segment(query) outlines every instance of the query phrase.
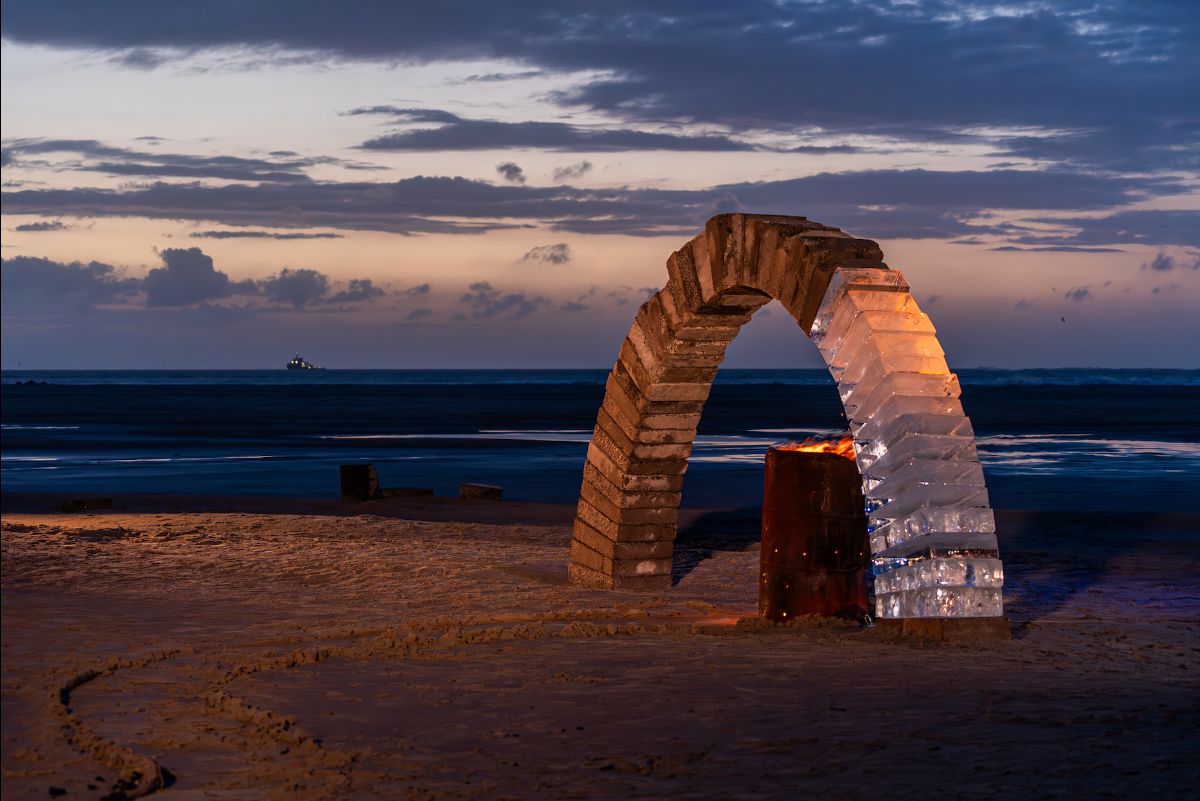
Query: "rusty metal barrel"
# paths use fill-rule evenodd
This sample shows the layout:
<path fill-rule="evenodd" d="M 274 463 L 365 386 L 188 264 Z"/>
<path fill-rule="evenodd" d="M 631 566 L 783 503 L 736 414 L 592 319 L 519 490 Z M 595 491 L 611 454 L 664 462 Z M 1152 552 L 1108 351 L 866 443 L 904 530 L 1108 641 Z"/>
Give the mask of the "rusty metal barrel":
<path fill-rule="evenodd" d="M 870 555 L 860 475 L 854 460 L 834 453 L 811 452 L 787 446 L 774 446 L 766 452 L 760 564 L 759 614 L 780 623 L 802 615 L 846 616 L 860 619 L 869 610 L 866 573 Z"/>

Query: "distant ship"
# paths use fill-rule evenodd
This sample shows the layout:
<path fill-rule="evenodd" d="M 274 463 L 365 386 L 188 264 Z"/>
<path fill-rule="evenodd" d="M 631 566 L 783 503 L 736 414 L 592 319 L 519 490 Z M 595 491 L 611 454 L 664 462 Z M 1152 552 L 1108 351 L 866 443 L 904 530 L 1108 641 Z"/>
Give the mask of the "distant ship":
<path fill-rule="evenodd" d="M 304 360 L 301 356 L 297 354 L 287 363 L 286 368 L 289 370 L 321 370 L 326 368 L 319 367 Z"/>

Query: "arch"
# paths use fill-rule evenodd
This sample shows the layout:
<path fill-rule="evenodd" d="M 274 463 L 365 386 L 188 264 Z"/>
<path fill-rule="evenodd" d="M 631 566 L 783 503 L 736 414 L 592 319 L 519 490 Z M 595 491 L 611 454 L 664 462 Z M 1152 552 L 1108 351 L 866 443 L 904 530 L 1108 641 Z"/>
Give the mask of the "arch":
<path fill-rule="evenodd" d="M 949 371 L 929 317 L 920 311 L 901 272 L 887 268 L 878 244 L 799 217 L 723 213 L 667 260 L 667 284 L 640 307 L 606 383 L 606 392 L 588 450 L 574 526 L 569 575 L 572 583 L 599 588 L 660 589 L 670 587 L 673 544 L 685 471 L 704 404 L 728 344 L 759 307 L 777 298 L 816 344 L 835 380 L 850 424 L 867 501 L 877 617 L 1001 617 L 1003 569 L 998 557 L 994 522 L 970 423 L 960 406 L 958 378 Z"/>

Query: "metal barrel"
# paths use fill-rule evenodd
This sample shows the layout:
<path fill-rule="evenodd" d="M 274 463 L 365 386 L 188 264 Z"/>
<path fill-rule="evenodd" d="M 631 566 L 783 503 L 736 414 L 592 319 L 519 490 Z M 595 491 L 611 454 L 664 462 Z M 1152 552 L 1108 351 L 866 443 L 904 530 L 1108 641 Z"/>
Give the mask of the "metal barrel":
<path fill-rule="evenodd" d="M 870 558 L 860 474 L 854 461 L 839 455 L 773 447 L 766 453 L 760 561 L 759 614 L 780 623 L 801 615 L 850 616 L 860 619 L 868 610 L 866 570 Z"/>

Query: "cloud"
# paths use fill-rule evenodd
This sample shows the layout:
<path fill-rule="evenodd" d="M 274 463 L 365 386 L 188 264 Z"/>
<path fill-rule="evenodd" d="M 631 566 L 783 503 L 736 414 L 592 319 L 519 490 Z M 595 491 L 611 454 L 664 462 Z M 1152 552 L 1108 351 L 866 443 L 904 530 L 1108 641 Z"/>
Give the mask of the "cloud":
<path fill-rule="evenodd" d="M 337 239 L 344 238 L 342 234 L 327 232 L 276 232 L 252 230 L 227 231 L 223 230 L 207 230 L 188 234 L 191 238 L 220 240 L 257 238 L 279 240 Z"/>
<path fill-rule="evenodd" d="M 427 283 L 423 283 L 404 290 L 400 293 L 402 296 L 411 298 L 426 295 L 431 291 L 431 284 Z"/>
<path fill-rule="evenodd" d="M 487 280 L 469 284 L 469 291 L 460 298 L 460 302 L 468 307 L 468 314 L 457 315 L 461 318 L 468 316 L 472 319 L 486 319 L 504 315 L 509 319 L 520 319 L 531 315 L 540 308 L 551 305 L 547 298 L 539 296 L 530 296 L 523 292 L 505 293 L 495 288 Z"/>
<path fill-rule="evenodd" d="M 1073 288 L 1064 293 L 1063 297 L 1069 300 L 1077 302 L 1091 299 L 1095 297 L 1088 286 L 1082 286 Z"/>
<path fill-rule="evenodd" d="M 394 233 L 474 233 L 530 225 L 546 225 L 560 231 L 638 235 L 681 235 L 695 230 L 719 210 L 802 215 L 874 238 L 950 238 L 968 236 L 1000 236 L 1012 244 L 1039 246 L 1102 246 L 1114 244 L 1196 245 L 1200 240 L 1200 211 L 1120 211 L 1086 219 L 1041 215 L 1029 220 L 1061 231 L 1035 233 L 987 218 L 989 210 L 1016 212 L 1033 207 L 1047 212 L 1106 211 L 1116 206 L 1188 192 L 1188 183 L 1167 177 L 1111 175 L 1091 172 L 866 170 L 812 175 L 792 179 L 717 185 L 704 189 L 541 187 L 496 184 L 460 178 L 418 176 L 393 182 L 336 182 L 233 184 L 222 186 L 158 183 L 114 189 L 80 188 L 69 189 L 24 188 L 3 192 L 5 213 L 81 217 L 129 216 L 210 222 L 235 227 L 388 231 Z"/>
<path fill-rule="evenodd" d="M 164 266 L 151 269 L 143 278 L 131 277 L 114 266 L 94 261 L 87 263 L 62 263 L 43 258 L 21 256 L 3 261 L 3 303 L 6 314 L 28 315 L 49 314 L 66 309 L 79 310 L 114 304 L 131 307 L 140 297 L 148 309 L 213 306 L 209 303 L 241 295 L 247 301 L 238 309 L 241 315 L 264 309 L 257 297 L 302 309 L 368 301 L 385 295 L 386 291 L 367 278 L 351 279 L 332 295 L 333 281 L 317 270 L 284 268 L 275 275 L 258 282 L 250 280 L 235 281 L 214 266 L 213 259 L 198 248 L 162 250 L 159 254 Z M 400 293 L 407 297 L 419 297 L 430 293 L 430 284 L 422 284 Z"/>
<path fill-rule="evenodd" d="M 744 151 L 757 149 L 753 145 L 719 134 L 682 134 L 640 130 L 581 126 L 568 123 L 531 121 L 517 122 L 465 118 L 437 109 L 400 108 L 392 106 L 373 106 L 351 110 L 349 115 L 382 114 L 406 124 L 434 124 L 438 126 L 406 129 L 370 139 L 359 146 L 363 149 L 381 151 L 444 151 L 522 149 L 536 149 L 560 152 L 607 152 L 661 150 L 680 151 Z"/>
<path fill-rule="evenodd" d="M 315 270 L 304 268 L 295 269 L 283 268 L 278 274 L 258 282 L 262 292 L 269 298 L 277 302 L 290 304 L 299 310 L 323 299 L 329 288 L 329 280 L 325 275 Z"/>
<path fill-rule="evenodd" d="M 149 307 L 168 306 L 184 306 L 204 301 L 224 299 L 237 294 L 255 294 L 257 289 L 252 281 L 233 282 L 226 273 L 215 269 L 212 258 L 195 247 L 184 249 L 164 249 L 158 253 L 164 265 L 150 270 L 142 281 L 142 287 L 146 293 L 146 302 Z"/>
<path fill-rule="evenodd" d="M 426 318 L 433 315 L 433 311 L 426 307 L 419 307 L 412 310 L 406 315 L 406 319 L 414 321 Z"/>
<path fill-rule="evenodd" d="M 568 301 L 561 304 L 558 308 L 563 312 L 571 314 L 580 313 L 584 311 L 589 307 L 586 304 L 575 301 Z"/>
<path fill-rule="evenodd" d="M 1194 253 L 1173 255 L 1161 250 L 1151 261 L 1142 264 L 1141 268 L 1143 271 L 1164 272 L 1187 269 L 1200 270 L 1200 254 Z"/>
<path fill-rule="evenodd" d="M 1095 217 L 1080 218 L 1048 217 L 1034 217 L 1032 221 L 1041 224 L 1061 227 L 1061 232 L 1037 236 L 1033 235 L 1015 237 L 1013 241 L 1022 244 L 1052 244 L 1079 246 L 1107 245 L 1116 244 L 1200 246 L 1200 210 L 1131 210 Z"/>
<path fill-rule="evenodd" d="M 331 304 L 360 302 L 380 297 L 386 294 L 385 290 L 375 285 L 371 279 L 351 279 L 348 283 L 347 288 L 331 296 L 326 301 Z"/>
<path fill-rule="evenodd" d="M 81 310 L 104 304 L 124 302 L 141 290 L 140 280 L 125 277 L 115 266 L 95 261 L 65 263 L 37 257 L 18 256 L 0 263 L 0 298 L 6 315 L 35 315 L 48 311 Z"/>
<path fill-rule="evenodd" d="M 553 176 L 555 180 L 560 181 L 572 178 L 578 178 L 591 171 L 593 167 L 592 163 L 586 160 L 584 160 L 573 164 L 557 167 L 553 171 Z"/>
<path fill-rule="evenodd" d="M 496 170 L 505 180 L 513 183 L 524 184 L 527 179 L 521 167 L 513 162 L 504 162 L 496 165 Z"/>
<path fill-rule="evenodd" d="M 526 70 L 515 72 L 474 74 L 451 82 L 461 84 L 484 83 L 490 83 L 529 79 L 531 78 L 544 77 L 547 73 L 541 70 Z"/>
<path fill-rule="evenodd" d="M 1009 246 L 990 247 L 990 250 L 998 252 L 1054 252 L 1077 253 L 1112 253 L 1123 252 L 1120 248 L 1100 247 L 1089 247 L 1062 245 L 1029 247 Z M 958 242 L 954 244 L 968 244 L 964 242 Z M 979 241 L 971 244 L 981 244 Z"/>
<path fill-rule="evenodd" d="M 1161 272 L 1172 271 L 1175 267 L 1175 262 L 1173 257 L 1163 252 L 1159 252 L 1152 261 L 1143 264 L 1141 269 Z"/>
<path fill-rule="evenodd" d="M 203 156 L 142 151 L 109 145 L 93 139 L 33 139 L 14 139 L 5 144 L 5 166 L 20 166 L 27 157 L 61 153 L 76 155 L 80 160 L 63 165 L 54 165 L 59 169 L 68 169 L 132 177 L 210 179 L 279 183 L 304 182 L 309 180 L 304 170 L 317 164 L 339 162 L 327 157 L 303 158 L 292 154 L 285 158 L 267 159 L 245 158 L 225 155 Z"/>
<path fill-rule="evenodd" d="M 570 261 L 573 255 L 567 242 L 548 245 L 536 246 L 524 254 L 521 261 L 528 261 L 552 264 L 564 264 Z"/>
<path fill-rule="evenodd" d="M 51 232 L 69 230 L 72 226 L 58 220 L 50 221 L 37 221 L 32 223 L 20 224 L 12 228 L 16 232 L 25 232 L 29 233 L 42 232 Z"/>
<path fill-rule="evenodd" d="M 898 3 L 887 0 L 862 0 L 847 14 L 843 3 L 818 2 L 630 0 L 614 0 L 599 14 L 592 5 L 531 0 L 516 10 L 480 0 L 420 6 L 376 4 L 334 8 L 320 4 L 287 6 L 262 0 L 213 7 L 200 20 L 185 7 L 134 0 L 102 6 L 62 0 L 6 4 L 3 25 L 5 40 L 54 47 L 99 50 L 138 69 L 153 68 L 167 58 L 201 58 L 205 51 L 233 48 L 269 62 L 285 59 L 321 63 L 333 58 L 412 64 L 498 60 L 517 65 L 512 73 L 572 77 L 569 87 L 551 96 L 562 108 L 596 111 L 626 124 L 719 126 L 734 131 L 875 135 L 926 145 L 950 141 L 993 142 L 999 150 L 1024 157 L 1139 171 L 1170 170 L 1196 158 L 1200 112 L 1179 100 L 1197 95 L 1195 4 L 1086 1 L 1006 4 Z M 501 138 L 544 141 L 514 123 L 498 123 Z M 437 148 L 436 132 L 398 143 Z M 470 147 L 482 139 L 468 120 L 459 131 Z M 497 73 L 475 76 L 484 83 L 505 76 Z"/>

